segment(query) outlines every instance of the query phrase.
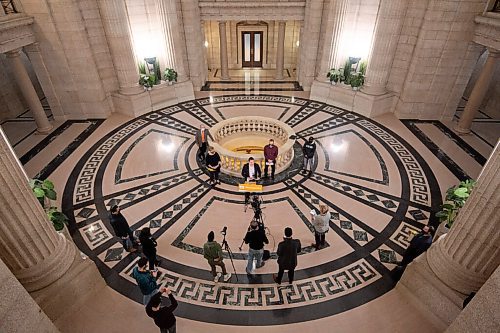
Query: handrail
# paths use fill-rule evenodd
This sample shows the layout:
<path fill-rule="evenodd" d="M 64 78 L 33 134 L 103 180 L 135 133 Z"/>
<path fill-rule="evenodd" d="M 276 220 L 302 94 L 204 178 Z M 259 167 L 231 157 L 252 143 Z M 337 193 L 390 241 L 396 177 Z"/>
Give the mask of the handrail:
<path fill-rule="evenodd" d="M 265 167 L 264 153 L 260 153 L 248 154 L 235 152 L 225 148 L 221 143 L 230 137 L 246 135 L 247 136 L 262 135 L 270 138 L 274 138 L 279 152 L 276 161 L 276 174 L 285 169 L 291 164 L 293 157 L 293 147 L 295 140 L 289 137 L 294 137 L 295 133 L 293 129 L 286 124 L 271 118 L 254 116 L 231 118 L 218 123 L 210 129 L 210 131 L 215 141 L 211 143 L 219 154 L 221 158 L 222 166 L 222 171 L 231 175 L 240 176 L 241 170 L 244 164 L 247 163 L 249 157 L 253 157 L 256 163 L 263 168 Z"/>

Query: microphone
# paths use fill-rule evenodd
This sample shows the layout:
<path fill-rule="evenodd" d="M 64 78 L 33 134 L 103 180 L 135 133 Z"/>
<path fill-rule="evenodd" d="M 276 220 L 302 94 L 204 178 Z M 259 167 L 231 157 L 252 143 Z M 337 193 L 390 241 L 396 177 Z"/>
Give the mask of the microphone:
<path fill-rule="evenodd" d="M 225 235 L 227 230 L 227 226 L 224 226 L 221 232 L 221 234 Z"/>

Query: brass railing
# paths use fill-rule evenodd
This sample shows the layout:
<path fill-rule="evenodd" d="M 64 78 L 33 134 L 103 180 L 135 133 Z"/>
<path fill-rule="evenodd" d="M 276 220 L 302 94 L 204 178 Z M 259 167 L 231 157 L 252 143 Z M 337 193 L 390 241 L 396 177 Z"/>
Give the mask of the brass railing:
<path fill-rule="evenodd" d="M 0 0 L 0 3 L 2 7 L 2 9 L 5 14 L 5 15 L 19 13 L 14 2 L 14 0 Z"/>

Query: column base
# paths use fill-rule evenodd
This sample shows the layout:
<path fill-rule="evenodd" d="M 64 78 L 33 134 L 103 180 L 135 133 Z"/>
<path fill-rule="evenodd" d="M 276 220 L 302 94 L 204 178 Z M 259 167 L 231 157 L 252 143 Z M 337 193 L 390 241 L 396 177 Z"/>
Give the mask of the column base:
<path fill-rule="evenodd" d="M 316 100 L 348 110 L 362 115 L 371 118 L 387 113 L 392 112 L 395 100 L 395 96 L 389 92 L 382 95 L 370 95 L 358 90 L 353 90 L 351 86 L 340 83 L 333 85 L 330 83 L 314 80 L 311 89 L 311 99 Z"/>
<path fill-rule="evenodd" d="M 53 129 L 53 125 L 49 125 L 51 126 L 47 126 L 42 128 L 37 128 L 36 131 L 37 134 L 44 135 L 48 134 Z"/>
<path fill-rule="evenodd" d="M 151 100 L 149 95 L 146 90 L 140 93 L 132 95 L 126 95 L 119 92 L 112 94 L 112 99 L 114 108 L 114 112 L 120 113 L 134 118 L 139 116 L 145 113 L 152 111 L 151 106 Z"/>
<path fill-rule="evenodd" d="M 432 318 L 438 326 L 444 329 L 449 326 L 460 313 L 462 309 L 462 304 L 466 296 L 453 290 L 446 285 L 434 274 L 429 265 L 427 259 L 427 252 L 420 256 L 409 265 L 407 267 L 403 275 L 396 288 L 414 301 L 415 305 L 426 312 L 434 314 L 435 318 Z"/>
<path fill-rule="evenodd" d="M 106 283 L 101 276 L 94 262 L 88 258 L 84 260 L 80 255 L 80 251 L 77 250 L 72 264 L 67 272 L 55 282 L 44 288 L 30 294 L 40 307 L 53 322 L 64 315 L 78 310 L 81 305 L 91 296 L 93 292 L 102 288 L 106 287 Z"/>
<path fill-rule="evenodd" d="M 471 133 L 471 129 L 469 128 L 463 128 L 459 126 L 459 123 L 452 128 L 457 132 L 458 135 L 466 135 Z"/>

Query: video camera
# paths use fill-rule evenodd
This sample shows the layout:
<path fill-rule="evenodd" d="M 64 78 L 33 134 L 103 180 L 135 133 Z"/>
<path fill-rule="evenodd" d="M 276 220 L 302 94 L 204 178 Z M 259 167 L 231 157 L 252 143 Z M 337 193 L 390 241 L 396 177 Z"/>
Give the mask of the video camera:
<path fill-rule="evenodd" d="M 224 226 L 221 232 L 222 235 L 225 236 L 227 232 L 227 226 Z"/>

